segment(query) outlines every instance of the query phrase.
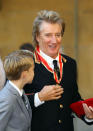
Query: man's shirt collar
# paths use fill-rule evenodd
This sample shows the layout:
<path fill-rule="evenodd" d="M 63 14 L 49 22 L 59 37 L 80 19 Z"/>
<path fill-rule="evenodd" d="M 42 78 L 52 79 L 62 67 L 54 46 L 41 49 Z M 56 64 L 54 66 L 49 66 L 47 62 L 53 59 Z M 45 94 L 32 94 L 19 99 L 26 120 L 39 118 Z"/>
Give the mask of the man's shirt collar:
<path fill-rule="evenodd" d="M 40 53 L 41 55 L 47 62 L 52 69 L 54 68 L 53 64 L 53 60 L 55 60 L 59 61 L 59 56 L 58 58 L 59 55 L 54 59 L 51 57 L 47 55 L 43 52 L 40 50 Z"/>

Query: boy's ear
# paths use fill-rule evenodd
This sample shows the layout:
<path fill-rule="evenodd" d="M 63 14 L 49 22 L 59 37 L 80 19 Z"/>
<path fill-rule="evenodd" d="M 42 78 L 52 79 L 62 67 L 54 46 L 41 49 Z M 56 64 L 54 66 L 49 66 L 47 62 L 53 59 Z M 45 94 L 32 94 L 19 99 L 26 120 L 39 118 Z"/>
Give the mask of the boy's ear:
<path fill-rule="evenodd" d="M 23 71 L 21 74 L 21 78 L 24 79 L 26 78 L 27 71 Z"/>

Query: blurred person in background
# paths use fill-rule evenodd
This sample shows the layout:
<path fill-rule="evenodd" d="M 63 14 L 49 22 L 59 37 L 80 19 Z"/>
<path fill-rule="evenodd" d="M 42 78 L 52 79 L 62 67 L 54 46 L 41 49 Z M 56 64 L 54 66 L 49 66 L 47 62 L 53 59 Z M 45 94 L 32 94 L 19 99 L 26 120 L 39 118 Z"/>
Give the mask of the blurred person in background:
<path fill-rule="evenodd" d="M 5 83 L 6 78 L 4 69 L 3 64 L 3 62 L 0 57 L 0 89 L 2 89 Z"/>
<path fill-rule="evenodd" d="M 35 50 L 33 45 L 31 43 L 27 42 L 28 43 L 23 43 L 19 48 L 19 49 L 28 50 L 32 52 L 34 52 L 34 50 Z"/>

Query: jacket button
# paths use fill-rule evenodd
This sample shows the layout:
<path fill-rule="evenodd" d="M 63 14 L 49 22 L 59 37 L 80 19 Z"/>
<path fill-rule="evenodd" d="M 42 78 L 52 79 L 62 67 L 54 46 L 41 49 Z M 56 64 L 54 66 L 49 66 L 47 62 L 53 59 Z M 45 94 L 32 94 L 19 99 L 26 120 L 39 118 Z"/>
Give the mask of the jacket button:
<path fill-rule="evenodd" d="M 61 110 L 63 107 L 63 105 L 61 103 L 60 106 Z"/>
<path fill-rule="evenodd" d="M 61 125 L 62 121 L 61 120 L 58 121 Z"/>

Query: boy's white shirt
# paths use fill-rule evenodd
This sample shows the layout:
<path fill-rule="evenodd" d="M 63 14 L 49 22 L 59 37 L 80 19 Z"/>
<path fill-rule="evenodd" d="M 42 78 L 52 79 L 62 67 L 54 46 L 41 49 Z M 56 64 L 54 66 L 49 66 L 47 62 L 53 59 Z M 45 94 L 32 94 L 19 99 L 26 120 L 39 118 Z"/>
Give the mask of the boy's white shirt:
<path fill-rule="evenodd" d="M 23 93 L 23 89 L 20 90 L 13 82 L 9 80 L 9 83 L 13 86 L 11 87 L 15 88 L 18 92 L 21 97 Z"/>

